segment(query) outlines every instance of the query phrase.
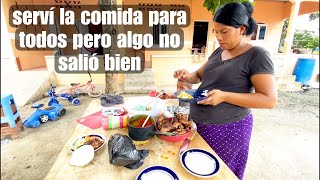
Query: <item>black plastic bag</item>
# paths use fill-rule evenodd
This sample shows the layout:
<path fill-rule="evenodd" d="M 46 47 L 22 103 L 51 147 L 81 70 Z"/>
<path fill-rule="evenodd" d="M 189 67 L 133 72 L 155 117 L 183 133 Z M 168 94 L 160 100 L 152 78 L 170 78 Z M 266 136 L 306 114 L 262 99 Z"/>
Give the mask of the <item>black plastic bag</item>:
<path fill-rule="evenodd" d="M 117 166 L 122 166 L 126 167 L 130 169 L 136 169 L 143 165 L 144 160 L 149 154 L 149 150 L 137 150 L 134 143 L 133 142 L 128 136 L 119 134 L 114 134 L 116 135 L 112 135 L 108 142 L 109 162 L 114 165 Z"/>

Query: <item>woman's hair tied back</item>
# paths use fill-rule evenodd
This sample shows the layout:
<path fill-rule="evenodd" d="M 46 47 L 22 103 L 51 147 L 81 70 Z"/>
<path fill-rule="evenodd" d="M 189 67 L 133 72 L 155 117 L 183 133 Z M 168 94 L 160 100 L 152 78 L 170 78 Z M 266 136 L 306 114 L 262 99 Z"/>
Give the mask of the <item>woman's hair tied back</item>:
<path fill-rule="evenodd" d="M 242 6 L 243 4 L 246 9 L 249 17 L 251 17 L 253 13 L 253 7 L 251 3 L 247 1 L 243 2 L 242 1 Z"/>
<path fill-rule="evenodd" d="M 226 4 L 219 9 L 215 14 L 214 17 L 214 21 L 225 25 L 230 26 L 237 28 L 238 28 L 242 25 L 246 26 L 246 30 L 244 34 L 245 35 L 249 35 L 251 34 L 256 30 L 257 26 L 257 22 L 251 17 L 253 13 L 253 7 L 250 2 L 246 1 L 245 2 L 239 3 L 230 3 Z"/>

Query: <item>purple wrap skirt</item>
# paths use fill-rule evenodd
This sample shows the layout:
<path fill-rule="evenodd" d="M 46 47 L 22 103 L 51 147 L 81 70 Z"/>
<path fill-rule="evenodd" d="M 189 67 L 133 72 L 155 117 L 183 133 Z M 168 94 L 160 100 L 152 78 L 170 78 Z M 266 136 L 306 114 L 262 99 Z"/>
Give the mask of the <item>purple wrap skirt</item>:
<path fill-rule="evenodd" d="M 240 180 L 243 179 L 248 157 L 249 146 L 253 125 L 253 117 L 251 113 L 247 117 L 239 121 L 231 123 L 219 125 L 215 125 L 205 124 L 195 121 L 197 125 L 197 131 L 202 137 L 217 154 L 226 164 L 234 173 Z"/>

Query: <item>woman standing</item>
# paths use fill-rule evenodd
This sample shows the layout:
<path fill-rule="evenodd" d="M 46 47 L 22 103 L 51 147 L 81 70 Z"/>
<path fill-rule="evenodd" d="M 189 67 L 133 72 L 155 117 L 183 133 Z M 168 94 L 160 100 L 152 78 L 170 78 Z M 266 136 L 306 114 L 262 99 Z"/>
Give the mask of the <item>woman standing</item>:
<path fill-rule="evenodd" d="M 244 173 L 248 157 L 249 144 L 253 125 L 253 117 L 249 108 L 272 108 L 276 105 L 277 99 L 277 92 L 275 87 L 274 68 L 268 52 L 263 48 L 251 45 L 247 40 L 247 36 L 253 33 L 257 26 L 256 21 L 251 17 L 253 10 L 251 3 L 230 3 L 225 5 L 218 10 L 214 16 L 214 20 L 213 24 L 216 37 L 220 47 L 214 51 L 207 61 L 197 71 L 190 73 L 186 70 L 179 70 L 174 72 L 174 78 L 194 84 L 202 82 L 198 89 L 209 90 L 207 99 L 198 102 L 198 104 L 191 104 L 190 115 L 193 120 L 197 123 L 198 132 L 236 175 L 239 179 L 243 178 Z"/>

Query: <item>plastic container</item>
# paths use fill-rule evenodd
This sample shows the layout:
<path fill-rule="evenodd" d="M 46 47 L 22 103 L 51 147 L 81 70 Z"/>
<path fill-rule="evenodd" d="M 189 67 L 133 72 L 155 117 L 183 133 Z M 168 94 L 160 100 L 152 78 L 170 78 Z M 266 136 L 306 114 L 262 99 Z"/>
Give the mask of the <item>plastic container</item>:
<path fill-rule="evenodd" d="M 314 58 L 298 58 L 296 63 L 292 74 L 297 76 L 295 80 L 302 83 L 302 85 L 310 85 L 310 81 L 312 77 L 314 69 L 315 69 L 316 59 Z"/>
<path fill-rule="evenodd" d="M 129 115 L 129 117 L 140 114 L 145 114 L 149 115 L 151 112 L 151 116 L 154 117 L 156 117 L 159 113 L 163 111 L 165 107 L 165 101 L 160 99 L 160 98 L 155 99 L 155 97 L 144 96 L 142 97 L 138 97 L 132 98 L 125 102 L 124 104 L 124 108 L 128 111 Z M 147 107 L 145 106 L 154 107 L 154 109 L 152 110 L 139 110 L 139 107 Z M 153 100 L 154 100 L 150 105 L 149 103 Z"/>
<path fill-rule="evenodd" d="M 122 109 L 126 112 L 124 112 L 120 115 L 115 115 L 111 113 L 107 113 L 108 108 L 104 108 L 102 114 L 103 114 L 102 119 L 102 125 L 103 129 L 107 130 L 109 129 L 120 128 L 124 128 L 128 126 L 129 115 L 127 111 L 124 109 Z M 115 111 L 117 110 L 116 108 L 112 109 L 110 108 L 114 114 L 114 109 Z"/>

